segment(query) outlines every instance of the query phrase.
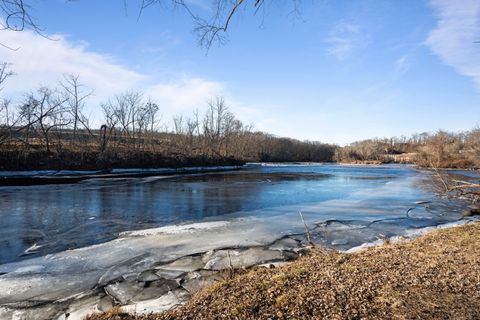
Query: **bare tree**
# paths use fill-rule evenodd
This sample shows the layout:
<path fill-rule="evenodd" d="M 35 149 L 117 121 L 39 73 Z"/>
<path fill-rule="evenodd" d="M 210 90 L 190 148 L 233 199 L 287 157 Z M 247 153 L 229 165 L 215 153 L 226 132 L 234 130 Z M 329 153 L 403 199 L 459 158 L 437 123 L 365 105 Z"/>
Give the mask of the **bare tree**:
<path fill-rule="evenodd" d="M 7 99 L 3 99 L 1 100 L 0 101 L 0 127 L 3 126 L 8 127 L 10 126 L 11 118 L 10 105 L 11 107 L 11 100 Z"/>
<path fill-rule="evenodd" d="M 250 9 L 255 16 L 261 10 L 266 11 L 267 3 L 279 5 L 276 1 L 270 0 L 254 0 L 250 1 L 242 0 L 212 0 L 208 12 L 212 13 L 207 18 L 204 14 L 206 10 L 197 10 L 193 1 L 183 0 L 139 0 L 139 10 L 138 17 L 140 17 L 145 9 L 157 5 L 163 9 L 171 10 L 177 8 L 181 8 L 192 18 L 194 25 L 194 30 L 198 35 L 200 45 L 208 50 L 214 43 L 223 43 L 226 38 L 226 34 L 230 27 L 234 16 L 238 15 L 242 11 Z M 5 30 L 22 31 L 28 28 L 42 35 L 42 30 L 39 26 L 31 14 L 31 7 L 27 0 L 0 0 L 0 30 Z M 291 7 L 291 12 L 296 16 L 300 16 L 300 4 L 301 0 L 289 0 Z M 127 1 L 124 0 L 124 6 L 127 7 Z M 7 47 L 4 43 L 3 46 Z"/>
<path fill-rule="evenodd" d="M 230 111 L 223 97 L 217 97 L 208 103 L 208 108 L 203 120 L 203 134 L 207 141 L 208 148 L 215 154 L 221 156 L 227 156 L 228 154 L 229 143 L 232 137 L 242 131 L 244 126 L 241 121 L 235 118 L 234 114 Z"/>
<path fill-rule="evenodd" d="M 112 138 L 114 132 L 115 132 L 119 119 L 115 106 L 109 101 L 108 102 L 101 105 L 101 106 L 106 124 L 102 125 L 101 131 L 103 131 L 102 136 L 102 142 L 101 151 L 103 152 L 106 150 L 108 143 Z"/>
<path fill-rule="evenodd" d="M 23 31 L 26 29 L 32 30 L 38 34 L 42 34 L 42 30 L 36 22 L 30 13 L 32 8 L 31 7 L 26 0 L 0 0 L 0 31 L 16 31 L 18 32 Z M 0 46 L 15 51 L 20 48 L 14 48 L 4 43 L 0 42 Z"/>
<path fill-rule="evenodd" d="M 9 126 L 10 118 L 10 114 L 9 113 L 11 101 L 7 99 L 3 99 L 0 103 L 0 118 L 2 122 L 0 122 L 0 125 L 4 125 L 8 127 Z M 2 85 L 6 82 L 7 79 L 13 75 L 14 75 L 13 71 L 11 71 L 9 63 L 3 62 L 4 63 L 0 63 L 0 93 L 3 89 Z"/>
<path fill-rule="evenodd" d="M 198 110 L 195 110 L 192 118 L 187 118 L 186 123 L 186 130 L 188 141 L 188 143 L 190 150 L 197 149 L 199 149 L 199 146 L 194 146 L 194 142 L 195 136 L 199 137 L 200 135 L 200 126 L 199 115 Z"/>
<path fill-rule="evenodd" d="M 5 30 L 22 31 L 28 28 L 36 30 L 40 30 L 30 13 L 31 11 L 31 6 L 24 0 L 0 0 L 0 14 L 4 21 L 0 21 L 1 30 Z"/>
<path fill-rule="evenodd" d="M 269 0 L 254 0 L 250 1 L 242 0 L 213 0 L 208 11 L 212 14 L 206 18 L 203 14 L 204 10 L 201 14 L 196 12 L 194 4 L 186 0 L 142 0 L 141 5 L 140 14 L 147 8 L 157 4 L 164 7 L 168 2 L 175 7 L 179 7 L 185 10 L 191 17 L 195 25 L 194 30 L 197 34 L 199 38 L 199 44 L 208 50 L 214 43 L 223 43 L 226 39 L 226 33 L 230 28 L 233 18 L 241 12 L 250 9 L 255 16 L 262 8 L 266 12 L 269 3 L 278 5 L 277 1 Z M 291 7 L 291 11 L 296 17 L 300 16 L 300 0 L 289 0 Z M 282 1 L 281 6 L 287 3 Z"/>
<path fill-rule="evenodd" d="M 102 106 L 102 107 L 107 124 L 110 128 L 110 133 L 114 132 L 114 128 L 118 125 L 124 137 L 125 144 L 131 144 L 132 148 L 135 149 L 137 145 L 135 140 L 139 133 L 139 127 L 143 128 L 145 125 L 147 116 L 141 112 L 145 112 L 142 93 L 134 91 L 128 91 L 126 92 L 115 96 L 113 102 L 110 101 Z"/>
<path fill-rule="evenodd" d="M 75 144 L 77 137 L 77 132 L 79 125 L 83 125 L 89 132 L 91 132 L 88 126 L 88 119 L 83 115 L 82 111 L 85 104 L 85 100 L 93 94 L 93 90 L 85 92 L 85 86 L 80 83 L 79 79 L 79 75 L 68 74 L 64 75 L 64 80 L 60 84 L 63 89 L 66 100 L 69 106 L 69 111 L 73 117 L 73 136 L 72 140 Z"/>
<path fill-rule="evenodd" d="M 28 144 L 29 133 L 31 129 L 35 132 L 39 131 L 47 152 L 51 152 L 51 138 L 50 134 L 52 129 L 61 129 L 71 124 L 71 120 L 65 115 L 66 111 L 65 106 L 66 99 L 62 97 L 53 90 L 46 87 L 42 87 L 35 93 L 33 92 L 26 96 L 26 99 L 20 110 L 22 118 L 26 121 L 25 125 L 27 128 L 27 134 L 26 138 Z"/>
<path fill-rule="evenodd" d="M 11 100 L 5 98 L 0 100 L 0 145 L 7 140 L 7 138 L 11 137 L 11 133 L 12 127 L 16 124 L 16 120 L 14 118 L 14 113 L 11 109 Z M 4 62 L 0 64 L 0 92 L 2 91 L 3 85 L 9 77 L 13 76 L 14 74 L 10 67 L 10 63 Z"/>
<path fill-rule="evenodd" d="M 182 115 L 177 115 L 173 117 L 173 123 L 174 133 L 177 135 L 182 135 L 185 133 L 184 130 L 184 119 Z"/>
<path fill-rule="evenodd" d="M 17 125 L 19 119 L 16 115 L 15 110 L 13 110 L 11 100 L 7 99 L 2 99 L 0 102 L 0 145 L 7 141 L 12 139 L 13 128 Z"/>
<path fill-rule="evenodd" d="M 158 118 L 159 106 L 149 98 L 144 108 L 147 119 L 147 124 L 150 128 L 150 132 L 152 132 L 156 129 L 157 123 L 159 120 Z"/>
<path fill-rule="evenodd" d="M 10 68 L 11 65 L 9 63 L 5 62 L 0 62 L 0 91 L 4 88 L 2 87 L 5 81 L 10 77 L 14 75 L 14 73 Z"/>

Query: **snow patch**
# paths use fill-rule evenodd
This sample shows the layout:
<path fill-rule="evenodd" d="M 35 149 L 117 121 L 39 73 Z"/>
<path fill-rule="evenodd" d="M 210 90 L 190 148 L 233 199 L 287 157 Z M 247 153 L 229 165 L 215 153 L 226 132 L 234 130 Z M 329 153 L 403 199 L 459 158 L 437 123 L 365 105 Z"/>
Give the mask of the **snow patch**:
<path fill-rule="evenodd" d="M 479 221 L 479 219 L 464 219 L 459 221 L 451 222 L 435 226 L 431 226 L 417 229 L 410 229 L 406 230 L 404 236 L 395 236 L 388 238 L 390 243 L 396 243 L 402 240 L 407 239 L 413 239 L 419 237 L 428 233 L 435 230 L 441 230 L 450 228 L 459 227 L 471 223 L 475 221 Z M 358 252 L 370 247 L 381 246 L 386 242 L 382 239 L 377 240 L 372 242 L 364 243 L 358 246 L 353 247 L 348 250 L 340 251 L 346 253 L 353 253 Z"/>

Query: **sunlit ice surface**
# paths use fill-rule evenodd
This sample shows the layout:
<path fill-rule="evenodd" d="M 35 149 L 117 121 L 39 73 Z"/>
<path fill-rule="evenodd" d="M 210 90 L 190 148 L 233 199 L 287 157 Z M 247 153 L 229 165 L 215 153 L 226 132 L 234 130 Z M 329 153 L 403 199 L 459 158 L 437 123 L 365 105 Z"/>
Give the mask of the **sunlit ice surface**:
<path fill-rule="evenodd" d="M 312 238 L 319 243 L 344 249 L 384 236 L 400 234 L 409 228 L 416 228 L 459 220 L 463 203 L 446 199 L 436 194 L 431 185 L 432 176 L 425 172 L 416 170 L 412 167 L 399 165 L 367 166 L 324 164 L 296 165 L 253 164 L 240 171 L 222 172 L 217 173 L 120 179 L 90 179 L 76 184 L 21 187 L 0 187 L 0 264 L 110 241 L 126 231 L 147 229 L 179 224 L 210 221 L 234 221 L 239 218 L 258 219 L 270 225 L 269 232 L 279 236 L 288 233 L 302 233 L 303 226 L 299 214 L 300 210 L 312 233 Z"/>

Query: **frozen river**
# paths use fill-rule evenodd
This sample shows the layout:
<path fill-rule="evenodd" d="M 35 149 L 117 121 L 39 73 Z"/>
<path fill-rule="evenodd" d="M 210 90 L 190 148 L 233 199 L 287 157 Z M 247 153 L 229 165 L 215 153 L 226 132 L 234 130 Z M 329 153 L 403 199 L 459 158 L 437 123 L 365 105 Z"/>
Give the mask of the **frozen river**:
<path fill-rule="evenodd" d="M 105 242 L 117 238 L 120 232 L 205 221 L 221 221 L 244 217 L 291 219 L 292 226 L 299 222 L 298 210 L 302 211 L 310 224 L 324 222 L 338 226 L 361 225 L 384 219 L 371 225 L 367 239 L 345 239 L 345 235 L 337 235 L 343 239 L 327 239 L 332 234 L 318 234 L 316 241 L 328 245 L 335 244 L 345 247 L 357 245 L 363 240 L 372 240 L 372 232 L 383 233 L 400 233 L 403 228 L 423 226 L 458 220 L 462 209 L 454 203 L 438 198 L 429 187 L 431 178 L 428 174 L 403 166 L 349 166 L 329 164 L 315 165 L 289 165 L 279 166 L 251 165 L 242 170 L 204 174 L 116 179 L 91 179 L 75 184 L 16 187 L 0 187 L 0 264 Z M 299 231 L 293 230 L 277 230 L 280 233 Z M 415 207 L 407 217 L 406 210 Z M 428 204 L 417 204 L 427 200 Z"/>
<path fill-rule="evenodd" d="M 216 282 L 216 271 L 264 264 L 281 263 L 297 257 L 306 243 L 302 213 L 313 242 L 340 250 L 348 250 L 363 244 L 394 236 L 411 236 L 423 232 L 431 227 L 459 221 L 465 204 L 450 200 L 432 191 L 432 174 L 405 166 L 354 166 L 327 164 L 310 165 L 251 165 L 241 170 L 187 175 L 105 179 L 96 178 L 73 184 L 13 187 L 0 187 L 0 319 L 80 319 L 92 312 L 109 310 L 113 305 L 120 305 L 128 311 L 143 312 L 162 311 L 184 302 L 202 286 Z"/>

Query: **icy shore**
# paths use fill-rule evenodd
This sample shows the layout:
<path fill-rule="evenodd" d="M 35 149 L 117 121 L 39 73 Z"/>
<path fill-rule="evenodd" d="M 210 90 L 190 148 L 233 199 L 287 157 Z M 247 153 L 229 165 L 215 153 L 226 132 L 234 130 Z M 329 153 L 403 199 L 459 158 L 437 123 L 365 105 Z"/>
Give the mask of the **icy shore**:
<path fill-rule="evenodd" d="M 241 219 L 174 226 L 125 233 L 119 238 L 110 242 L 0 266 L 0 319 L 81 319 L 86 315 L 93 312 L 106 311 L 114 305 L 121 305 L 124 310 L 131 312 L 158 312 L 186 302 L 193 293 L 222 278 L 218 271 L 264 264 L 276 264 L 295 259 L 307 244 L 302 233 L 301 223 L 292 225 L 292 219 Z M 401 239 L 416 237 L 432 230 L 465 224 L 475 220 L 466 219 L 461 221 L 415 229 L 405 229 Z M 349 249 L 345 252 L 354 252 L 373 245 L 382 245 L 382 239 Z M 314 238 L 325 227 L 325 223 L 319 223 L 312 231 Z M 289 235 L 275 233 L 278 229 L 289 230 Z M 399 237 L 394 235 L 390 241 L 398 241 Z M 330 223 L 332 231 L 339 227 Z"/>
<path fill-rule="evenodd" d="M 353 251 L 373 245 L 380 245 L 384 239 L 395 240 L 414 237 L 439 227 L 446 227 L 466 223 L 472 219 L 461 219 L 464 205 L 422 190 L 421 176 L 408 173 L 395 180 L 396 172 L 377 172 L 383 169 L 368 169 L 368 184 L 331 199 L 299 201 L 295 204 L 276 202 L 274 207 L 270 202 L 252 209 L 241 209 L 216 217 L 212 216 L 199 222 L 123 232 L 114 240 L 73 250 L 62 251 L 35 258 L 0 265 L 0 319 L 81 319 L 87 314 L 98 311 L 105 311 L 117 304 L 129 312 L 161 311 L 184 302 L 203 286 L 213 283 L 221 278 L 219 271 L 265 264 L 274 265 L 296 258 L 306 246 L 304 225 L 298 214 L 301 210 L 313 241 L 318 245 L 342 251 Z M 295 188 L 280 179 L 273 182 L 270 178 L 255 182 L 256 186 L 281 186 L 261 193 L 256 188 L 250 197 L 240 197 L 240 201 L 252 200 L 270 192 L 275 199 L 300 196 L 299 191 L 315 187 L 306 180 L 299 180 Z M 348 188 L 366 177 L 366 172 L 358 170 L 339 180 Z M 312 192 L 325 192 L 335 187 L 335 176 L 330 180 L 313 180 L 316 187 Z M 221 183 L 222 188 L 229 184 L 251 185 L 253 180 L 227 180 Z M 330 173 L 343 168 L 335 166 L 324 169 Z M 229 194 L 228 202 L 234 198 Z M 113 191 L 108 185 L 109 194 Z M 212 198 L 218 199 L 214 192 Z"/>
<path fill-rule="evenodd" d="M 199 173 L 229 171 L 241 169 L 244 166 L 212 166 L 210 167 L 191 167 L 173 168 L 137 169 L 133 168 L 129 169 L 117 169 L 93 171 L 81 170 L 42 170 L 20 171 L 0 171 L 0 186 L 25 186 L 51 184 L 64 184 L 75 183 L 90 179 L 134 178 L 154 176 L 170 176 L 178 174 L 194 174 Z"/>
<path fill-rule="evenodd" d="M 197 273 L 201 270 L 220 270 L 232 267 L 247 267 L 264 263 L 284 261 L 293 258 L 277 248 L 288 246 L 300 247 L 299 240 L 275 243 L 281 235 L 274 236 L 273 228 L 292 229 L 291 224 L 280 226 L 253 218 L 232 220 L 228 222 L 209 222 L 126 233 L 116 240 L 101 244 L 8 264 L 0 265 L 0 319 L 80 319 L 87 313 L 111 307 L 115 301 L 137 311 L 157 310 L 170 307 L 185 300 L 199 285 L 192 282 L 210 282 L 212 274 Z M 152 304 L 145 302 L 153 299 L 158 301 Z M 269 250 L 269 244 L 278 246 Z M 187 285 L 182 277 L 189 278 Z"/>

